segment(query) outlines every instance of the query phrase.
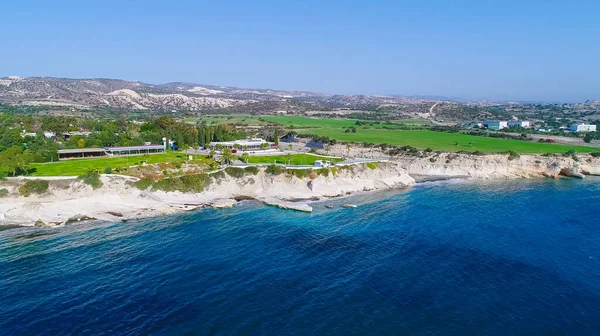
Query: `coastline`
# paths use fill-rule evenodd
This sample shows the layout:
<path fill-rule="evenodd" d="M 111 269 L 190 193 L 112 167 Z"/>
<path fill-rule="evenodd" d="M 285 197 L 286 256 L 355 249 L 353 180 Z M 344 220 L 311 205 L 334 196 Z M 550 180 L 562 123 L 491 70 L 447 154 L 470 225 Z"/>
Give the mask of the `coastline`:
<path fill-rule="evenodd" d="M 101 177 L 104 186 L 95 190 L 75 178 L 10 178 L 0 183 L 0 188 L 10 188 L 11 196 L 0 199 L 0 227 L 19 226 L 45 226 L 54 227 L 87 220 L 97 220 L 115 222 L 161 216 L 209 207 L 224 208 L 235 206 L 238 201 L 252 199 L 272 206 L 299 211 L 312 212 L 312 205 L 369 192 L 409 188 L 421 184 L 451 180 L 480 180 L 526 178 L 556 178 L 563 175 L 579 177 L 583 173 L 590 175 L 600 175 L 600 159 L 589 156 L 582 157 L 577 161 L 569 157 L 548 157 L 536 155 L 524 155 L 512 161 L 500 155 L 475 156 L 466 154 L 444 153 L 437 155 L 435 162 L 429 158 L 397 157 L 375 169 L 360 165 L 325 176 L 299 178 L 284 174 L 276 176 L 267 174 L 263 168 L 254 175 L 233 177 L 225 174 L 212 182 L 202 193 L 189 193 L 140 190 L 133 185 L 137 178 L 118 175 L 105 175 Z M 26 197 L 16 196 L 19 185 L 30 179 L 48 180 L 51 188 L 48 193 Z"/>

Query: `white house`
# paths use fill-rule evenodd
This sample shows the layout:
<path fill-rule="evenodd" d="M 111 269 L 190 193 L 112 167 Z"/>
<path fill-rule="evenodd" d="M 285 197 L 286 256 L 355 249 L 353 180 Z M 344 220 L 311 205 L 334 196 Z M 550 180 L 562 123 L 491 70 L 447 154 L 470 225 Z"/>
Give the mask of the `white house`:
<path fill-rule="evenodd" d="M 510 120 L 512 121 L 508 121 L 508 127 L 515 127 L 526 128 L 530 128 L 531 126 L 531 125 L 530 121 L 514 120 Z"/>
<path fill-rule="evenodd" d="M 485 121 L 484 120 L 483 125 L 489 129 L 494 130 L 498 130 L 506 128 L 508 128 L 508 122 L 506 121 Z"/>
<path fill-rule="evenodd" d="M 570 126 L 570 130 L 573 132 L 594 132 L 597 130 L 597 126 L 595 125 L 580 123 L 582 124 L 574 124 Z"/>

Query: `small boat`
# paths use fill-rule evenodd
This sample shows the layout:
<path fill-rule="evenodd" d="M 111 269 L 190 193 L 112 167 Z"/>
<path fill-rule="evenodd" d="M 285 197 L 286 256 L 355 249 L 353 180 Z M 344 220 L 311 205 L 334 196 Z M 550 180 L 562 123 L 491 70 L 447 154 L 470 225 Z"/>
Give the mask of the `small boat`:
<path fill-rule="evenodd" d="M 350 204 L 344 204 L 343 207 L 346 208 L 356 208 L 357 206 L 358 205 Z"/>
<path fill-rule="evenodd" d="M 331 209 L 335 207 L 332 205 L 326 205 L 325 207 Z"/>

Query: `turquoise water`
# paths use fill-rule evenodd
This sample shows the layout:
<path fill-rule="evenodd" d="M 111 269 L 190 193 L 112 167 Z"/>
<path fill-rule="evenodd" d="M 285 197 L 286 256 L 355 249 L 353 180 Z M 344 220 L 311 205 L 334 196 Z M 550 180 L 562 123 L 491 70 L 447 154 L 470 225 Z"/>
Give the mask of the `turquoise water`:
<path fill-rule="evenodd" d="M 229 210 L 209 210 L 125 223 L 81 224 L 58 229 L 13 229 L 0 232 L 0 335 L 215 335 L 317 335 L 465 335 L 474 334 L 497 335 L 522 334 L 591 335 L 600 333 L 600 179 L 577 179 L 444 183 L 427 183 L 403 192 L 370 195 L 350 200 L 361 205 L 354 209 L 327 209 L 318 203 L 314 214 L 286 211 L 249 202 Z M 339 205 L 348 201 L 336 200 L 331 203 Z"/>

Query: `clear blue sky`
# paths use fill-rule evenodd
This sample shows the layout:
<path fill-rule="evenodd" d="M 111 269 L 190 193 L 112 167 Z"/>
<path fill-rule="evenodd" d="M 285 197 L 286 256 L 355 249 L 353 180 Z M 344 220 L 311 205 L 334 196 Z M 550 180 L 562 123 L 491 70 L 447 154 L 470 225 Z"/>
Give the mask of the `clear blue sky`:
<path fill-rule="evenodd" d="M 565 0 L 477 1 L 418 0 L 328 1 L 155 1 L 100 0 L 96 1 L 19 1 L 2 1 L 0 8 L 0 75 L 115 78 L 156 83 L 179 81 L 231 86 L 313 91 L 348 94 L 441 95 L 474 99 L 573 101 L 600 98 L 600 1 Z"/>

